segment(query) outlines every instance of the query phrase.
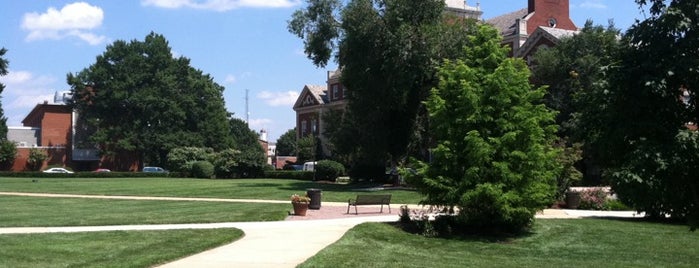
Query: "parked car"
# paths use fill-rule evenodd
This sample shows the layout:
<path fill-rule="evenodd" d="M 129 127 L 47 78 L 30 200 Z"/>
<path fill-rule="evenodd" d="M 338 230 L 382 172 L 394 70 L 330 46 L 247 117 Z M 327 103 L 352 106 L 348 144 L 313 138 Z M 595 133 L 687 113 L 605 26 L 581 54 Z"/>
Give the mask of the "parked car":
<path fill-rule="evenodd" d="M 94 171 L 95 172 L 99 173 L 106 172 L 111 172 L 111 170 L 109 169 L 103 168 L 99 168 Z"/>
<path fill-rule="evenodd" d="M 160 173 L 166 173 L 169 172 L 161 167 L 144 167 L 142 171 L 143 172 Z"/>
<path fill-rule="evenodd" d="M 314 171 L 315 167 L 315 164 L 316 166 L 317 162 L 305 162 L 303 165 L 303 171 Z"/>
<path fill-rule="evenodd" d="M 51 168 L 44 170 L 43 173 L 73 173 L 73 172 L 64 168 Z"/>

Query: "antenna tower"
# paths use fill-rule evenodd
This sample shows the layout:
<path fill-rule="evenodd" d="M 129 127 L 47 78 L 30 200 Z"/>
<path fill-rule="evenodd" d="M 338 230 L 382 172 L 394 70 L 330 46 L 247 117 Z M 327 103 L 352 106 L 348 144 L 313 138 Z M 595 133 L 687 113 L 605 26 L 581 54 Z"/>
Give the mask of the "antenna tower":
<path fill-rule="evenodd" d="M 245 101 L 246 109 L 246 122 L 249 126 L 249 118 L 250 114 L 249 109 L 249 99 L 248 95 L 249 93 L 249 89 L 246 89 Z"/>

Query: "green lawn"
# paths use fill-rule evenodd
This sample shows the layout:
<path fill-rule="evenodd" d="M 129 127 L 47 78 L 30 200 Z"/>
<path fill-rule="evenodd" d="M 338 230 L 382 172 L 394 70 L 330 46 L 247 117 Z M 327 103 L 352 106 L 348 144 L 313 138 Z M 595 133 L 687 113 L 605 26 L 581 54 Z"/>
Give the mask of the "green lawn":
<path fill-rule="evenodd" d="M 322 189 L 322 201 L 344 202 L 360 193 L 367 193 L 359 189 L 363 186 L 352 185 L 326 184 L 307 181 L 274 179 L 252 179 L 218 180 L 166 178 L 84 178 L 69 179 L 63 178 L 43 178 L 34 183 L 32 178 L 0 178 L 0 191 L 10 191 L 44 193 L 54 193 L 114 195 L 158 196 L 181 197 L 201 197 L 224 198 L 257 199 L 288 200 L 293 193 L 302 194 L 309 188 Z M 385 190 L 380 193 L 392 193 L 392 203 L 418 203 L 421 197 L 416 191 L 402 190 Z"/>
<path fill-rule="evenodd" d="M 134 231 L 95 232 L 73 233 L 26 234 L 0 235 L 0 267 L 147 267 L 172 261 L 228 243 L 243 237 L 243 232 L 237 229 L 205 229 L 201 230 Z"/>
<path fill-rule="evenodd" d="M 69 198 L 28 197 L 14 196 L 0 196 L 0 227 L 62 226 L 117 225 L 144 224 L 206 223 L 213 222 L 270 221 L 283 220 L 291 209 L 291 204 L 232 203 L 226 202 L 159 201 Z"/>
<path fill-rule="evenodd" d="M 699 263 L 699 233 L 689 231 L 687 226 L 649 223 L 632 220 L 579 219 L 577 220 L 537 220 L 533 233 L 512 240 L 493 242 L 488 239 L 476 238 L 465 240 L 429 238 L 404 232 L 391 225 L 378 223 L 366 223 L 355 227 L 336 243 L 326 248 L 300 266 L 303 267 L 696 267 Z"/>

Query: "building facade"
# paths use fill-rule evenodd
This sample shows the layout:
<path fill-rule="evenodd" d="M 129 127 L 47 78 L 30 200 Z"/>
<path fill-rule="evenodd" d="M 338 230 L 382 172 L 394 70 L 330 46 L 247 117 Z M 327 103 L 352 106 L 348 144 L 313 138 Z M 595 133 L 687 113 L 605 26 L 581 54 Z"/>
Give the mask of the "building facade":
<path fill-rule="evenodd" d="M 531 64 L 531 56 L 535 54 L 538 49 L 556 46 L 561 38 L 573 35 L 579 31 L 570 18 L 570 10 L 569 0 L 528 0 L 528 7 L 484 21 L 498 29 L 503 38 L 503 44 L 511 49 L 511 56 L 524 58 Z M 327 140 L 324 134 L 323 114 L 335 109 L 344 109 L 347 104 L 347 89 L 340 82 L 341 70 L 328 71 L 326 85 L 306 85 L 302 90 L 293 108 L 296 113 L 296 121 L 297 139 L 305 136 L 312 135 L 318 138 L 326 155 L 330 154 L 326 146 Z M 472 18 L 480 20 L 483 13 L 478 2 L 476 6 L 469 6 L 467 1 L 455 0 L 445 0 L 445 12 L 454 14 L 460 17 Z"/>

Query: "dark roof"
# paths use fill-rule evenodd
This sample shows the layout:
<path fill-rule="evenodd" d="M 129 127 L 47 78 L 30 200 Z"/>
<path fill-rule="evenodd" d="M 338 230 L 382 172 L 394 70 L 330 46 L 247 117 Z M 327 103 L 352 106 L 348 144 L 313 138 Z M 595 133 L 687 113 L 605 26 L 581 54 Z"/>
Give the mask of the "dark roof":
<path fill-rule="evenodd" d="M 524 8 L 519 10 L 499 16 L 486 20 L 486 22 L 494 26 L 499 31 L 502 36 L 508 36 L 516 33 L 515 32 L 517 27 L 516 23 L 517 19 L 522 19 L 528 15 L 528 8 Z"/>

